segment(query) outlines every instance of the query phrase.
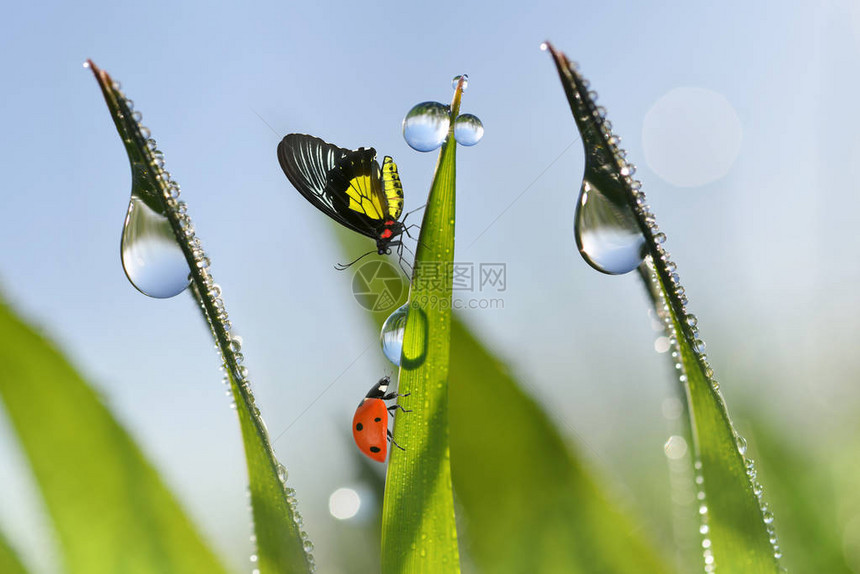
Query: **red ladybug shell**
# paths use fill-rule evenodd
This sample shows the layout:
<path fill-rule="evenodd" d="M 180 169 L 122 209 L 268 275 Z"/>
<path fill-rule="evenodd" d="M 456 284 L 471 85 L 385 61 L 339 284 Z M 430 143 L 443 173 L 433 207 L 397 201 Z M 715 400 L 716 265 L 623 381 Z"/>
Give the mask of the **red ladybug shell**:
<path fill-rule="evenodd" d="M 388 411 L 385 402 L 381 399 L 365 398 L 357 408 L 353 420 L 353 434 L 357 447 L 368 457 L 379 462 L 384 462 L 387 454 L 387 441 Z"/>

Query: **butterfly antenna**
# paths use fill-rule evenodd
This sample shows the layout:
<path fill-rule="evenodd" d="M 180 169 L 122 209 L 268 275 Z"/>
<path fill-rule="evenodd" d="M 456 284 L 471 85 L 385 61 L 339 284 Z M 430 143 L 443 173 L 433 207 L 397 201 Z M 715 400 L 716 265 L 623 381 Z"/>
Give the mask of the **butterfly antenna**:
<path fill-rule="evenodd" d="M 372 250 L 371 250 L 358 257 L 349 263 L 345 264 L 339 263 L 334 265 L 335 269 L 339 271 L 343 271 L 347 269 L 366 256 L 377 252 Z"/>

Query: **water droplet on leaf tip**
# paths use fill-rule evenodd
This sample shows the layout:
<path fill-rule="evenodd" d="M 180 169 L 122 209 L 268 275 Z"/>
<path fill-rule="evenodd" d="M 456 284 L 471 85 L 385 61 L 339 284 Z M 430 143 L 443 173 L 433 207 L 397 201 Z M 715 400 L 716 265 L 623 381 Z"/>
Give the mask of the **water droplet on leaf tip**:
<path fill-rule="evenodd" d="M 463 81 L 462 86 L 462 91 L 465 92 L 467 88 L 469 79 L 467 74 L 463 74 L 455 76 L 452 80 L 452 89 L 456 90 L 457 87 L 461 79 L 461 77 Z"/>
<path fill-rule="evenodd" d="M 472 146 L 476 144 L 482 139 L 484 132 L 484 128 L 480 119 L 472 114 L 462 114 L 454 121 L 454 135 L 457 142 L 465 146 Z"/>
<path fill-rule="evenodd" d="M 186 289 L 189 284 L 187 263 L 167 218 L 151 209 L 141 198 L 132 195 L 122 233 L 121 246 L 122 264 L 128 279 L 142 293 L 155 298 L 168 298 L 177 295 Z"/>
<path fill-rule="evenodd" d="M 402 128 L 404 138 L 409 146 L 418 151 L 425 152 L 433 151 L 441 146 L 447 137 L 450 124 L 450 114 L 447 107 L 438 102 L 423 102 L 413 107 L 406 115 L 403 121 Z"/>
<path fill-rule="evenodd" d="M 632 210 L 626 202 L 620 190 L 602 190 L 587 177 L 583 182 L 575 213 L 574 228 L 577 246 L 584 259 L 593 267 L 599 271 L 610 274 L 624 274 L 636 269 L 644 258 L 644 239 Z"/>

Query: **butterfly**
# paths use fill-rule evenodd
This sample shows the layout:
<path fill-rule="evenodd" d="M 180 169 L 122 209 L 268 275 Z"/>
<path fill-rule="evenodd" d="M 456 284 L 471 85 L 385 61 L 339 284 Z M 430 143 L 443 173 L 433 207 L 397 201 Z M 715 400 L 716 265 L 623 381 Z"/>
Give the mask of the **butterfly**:
<path fill-rule="evenodd" d="M 278 158 L 285 175 L 297 190 L 314 206 L 340 224 L 375 241 L 378 255 L 391 254 L 391 247 L 396 247 L 402 263 L 402 235 L 408 232 L 403 222 L 399 220 L 403 209 L 403 190 L 396 164 L 390 156 L 385 156 L 381 168 L 376 159 L 376 149 L 360 147 L 357 151 L 341 148 L 313 136 L 302 134 L 289 134 L 278 144 Z M 340 265 L 338 269 L 345 269 L 357 260 L 347 265 Z"/>

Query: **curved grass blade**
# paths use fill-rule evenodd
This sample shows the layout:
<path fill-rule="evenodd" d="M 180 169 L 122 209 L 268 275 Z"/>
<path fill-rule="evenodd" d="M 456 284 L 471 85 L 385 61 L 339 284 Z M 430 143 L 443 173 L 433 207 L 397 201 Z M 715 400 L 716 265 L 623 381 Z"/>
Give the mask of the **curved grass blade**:
<path fill-rule="evenodd" d="M 18 556 L 16 552 L 9 544 L 5 537 L 0 533 L 0 572 L 7 574 L 27 574 L 27 571 Z"/>
<path fill-rule="evenodd" d="M 449 460 L 450 454 L 448 424 L 448 383 L 452 289 L 452 267 L 454 247 L 456 148 L 452 120 L 447 139 L 441 149 L 420 232 L 409 299 L 409 312 L 404 336 L 398 392 L 411 393 L 405 405 L 413 410 L 395 418 L 394 440 L 407 450 L 392 449 L 386 479 L 382 526 L 382 570 L 383 574 L 459 572 L 459 560 Z M 451 108 L 452 118 L 457 118 L 463 84 L 462 78 L 457 86 Z"/>
<path fill-rule="evenodd" d="M 300 528 L 302 522 L 297 510 L 294 492 L 285 486 L 287 473 L 275 456 L 266 428 L 254 399 L 240 349 L 239 340 L 231 335 L 229 319 L 217 285 L 209 271 L 209 262 L 195 233 L 184 203 L 178 200 L 179 188 L 163 168 L 163 160 L 146 128 L 142 127 L 125 97 L 107 73 L 88 61 L 102 91 L 112 117 L 128 154 L 132 170 L 132 195 L 166 218 L 190 269 L 191 291 L 209 325 L 219 351 L 236 406 L 245 449 L 257 546 L 258 568 L 261 574 L 310 572 L 313 568 L 312 545 Z"/>
<path fill-rule="evenodd" d="M 631 177 L 636 168 L 627 163 L 605 118 L 605 111 L 595 105 L 595 97 L 575 67 L 564 54 L 545 43 L 552 55 L 585 147 L 586 157 L 585 182 L 596 171 L 614 190 L 610 200 L 626 214 L 641 234 L 644 261 L 639 269 L 659 315 L 664 321 L 673 346 L 679 374 L 678 380 L 683 387 L 687 398 L 695 453 L 695 475 L 701 503 L 704 566 L 706 572 L 713 572 L 718 566 L 721 571 L 737 573 L 778 573 L 780 553 L 773 528 L 773 516 L 761 499 L 762 487 L 757 481 L 753 461 L 745 456 L 745 443 L 735 430 L 729 417 L 724 400 L 703 352 L 704 346 L 698 336 L 695 317 L 686 312 L 687 301 L 673 263 L 662 244 L 666 238 L 659 230 L 637 182 Z"/>
<path fill-rule="evenodd" d="M 53 346 L 16 317 L 4 303 L 0 304 L 0 395 L 37 481 L 63 550 L 65 571 L 71 574 L 125 574 L 227 572 L 203 541 L 159 477 L 124 429 L 118 424 L 93 391 Z"/>

